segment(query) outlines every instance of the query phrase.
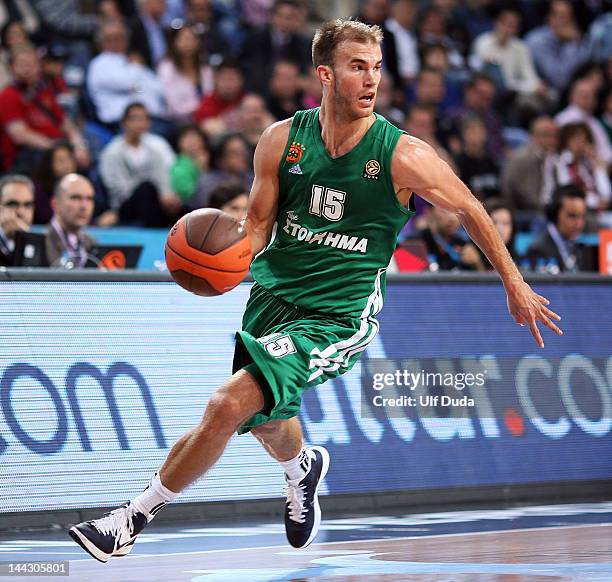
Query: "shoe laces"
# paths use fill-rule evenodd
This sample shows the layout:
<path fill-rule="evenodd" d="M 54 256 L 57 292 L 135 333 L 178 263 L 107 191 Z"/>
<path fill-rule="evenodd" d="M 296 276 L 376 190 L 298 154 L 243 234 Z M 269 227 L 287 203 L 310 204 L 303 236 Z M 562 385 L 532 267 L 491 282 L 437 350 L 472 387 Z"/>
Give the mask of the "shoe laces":
<path fill-rule="evenodd" d="M 284 492 L 287 497 L 287 502 L 289 509 L 289 518 L 298 523 L 305 523 L 305 515 L 309 509 L 304 506 L 304 497 L 306 486 L 300 484 L 301 479 L 286 479 L 288 485 L 284 488 Z"/>
<path fill-rule="evenodd" d="M 103 515 L 104 517 L 94 522 L 96 528 L 101 533 L 105 535 L 111 535 L 116 536 L 120 529 L 126 526 L 131 536 L 134 532 L 134 523 L 132 518 L 137 511 L 135 507 L 130 503 L 129 503 Z"/>

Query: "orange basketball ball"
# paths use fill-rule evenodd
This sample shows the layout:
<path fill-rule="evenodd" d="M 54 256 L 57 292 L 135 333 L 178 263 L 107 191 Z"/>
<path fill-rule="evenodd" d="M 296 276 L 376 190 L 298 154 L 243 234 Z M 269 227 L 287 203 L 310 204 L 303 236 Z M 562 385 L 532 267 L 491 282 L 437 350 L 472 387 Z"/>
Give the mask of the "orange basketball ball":
<path fill-rule="evenodd" d="M 220 295 L 232 289 L 240 283 L 248 273 L 252 257 L 250 240 L 240 222 L 218 209 L 207 208 L 196 210 L 182 217 L 169 232 L 166 242 L 165 251 L 166 265 L 173 278 L 180 286 L 193 293 L 204 296 Z"/>

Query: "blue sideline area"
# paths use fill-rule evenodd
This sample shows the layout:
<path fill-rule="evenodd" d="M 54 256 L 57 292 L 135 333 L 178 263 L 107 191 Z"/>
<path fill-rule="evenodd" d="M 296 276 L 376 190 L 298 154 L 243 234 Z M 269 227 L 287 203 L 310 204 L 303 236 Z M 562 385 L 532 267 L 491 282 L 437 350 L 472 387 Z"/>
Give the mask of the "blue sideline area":
<path fill-rule="evenodd" d="M 148 229 L 132 227 L 98 228 L 93 227 L 88 229 L 88 233 L 96 239 L 100 244 L 118 244 L 143 245 L 143 250 L 137 266 L 139 270 L 165 271 L 164 249 L 168 229 Z M 517 233 L 515 240 L 515 246 L 519 256 L 523 256 L 535 236 L 531 233 Z M 586 244 L 596 246 L 598 245 L 598 234 L 584 234 L 580 240 Z M 37 224 L 31 229 L 36 232 L 42 232 L 45 227 Z"/>

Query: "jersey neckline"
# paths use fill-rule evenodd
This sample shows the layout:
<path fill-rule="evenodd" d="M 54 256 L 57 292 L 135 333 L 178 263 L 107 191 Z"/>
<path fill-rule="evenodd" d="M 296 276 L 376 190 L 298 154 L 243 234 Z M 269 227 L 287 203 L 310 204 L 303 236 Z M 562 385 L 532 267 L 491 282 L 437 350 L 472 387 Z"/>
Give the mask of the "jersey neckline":
<path fill-rule="evenodd" d="M 316 113 L 316 117 L 315 121 L 312 125 L 314 136 L 323 151 L 326 158 L 332 162 L 343 161 L 360 149 L 366 141 L 366 139 L 372 130 L 381 120 L 381 116 L 377 113 L 373 112 L 376 118 L 374 122 L 368 129 L 357 144 L 350 150 L 341 156 L 335 158 L 330 155 L 323 141 L 321 133 L 321 127 L 319 119 L 320 106 L 315 109 Z"/>

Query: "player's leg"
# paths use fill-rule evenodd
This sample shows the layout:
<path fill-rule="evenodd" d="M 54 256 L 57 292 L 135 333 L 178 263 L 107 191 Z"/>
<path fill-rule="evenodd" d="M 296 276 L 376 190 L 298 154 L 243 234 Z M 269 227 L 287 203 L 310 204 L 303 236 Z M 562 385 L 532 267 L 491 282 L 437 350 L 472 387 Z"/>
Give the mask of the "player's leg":
<path fill-rule="evenodd" d="M 264 399 L 259 384 L 247 371 L 240 370 L 218 389 L 211 398 L 200 423 L 178 440 L 172 448 L 159 473 L 155 475 L 147 488 L 134 499 L 100 519 L 81 523 L 69 529 L 71 537 L 95 558 L 105 563 L 113 555 L 124 555 L 129 552 L 136 537 L 153 517 L 182 490 L 201 476 L 218 460 L 232 435 L 241 424 L 264 407 Z"/>
<path fill-rule="evenodd" d="M 284 470 L 287 483 L 286 492 L 287 498 L 285 514 L 285 527 L 288 540 L 293 547 L 300 548 L 308 546 L 316 536 L 320 525 L 321 513 L 318 497 L 318 487 L 329 469 L 329 453 L 322 447 L 305 448 L 301 426 L 297 416 L 287 420 L 275 420 L 256 426 L 250 430 L 262 444 L 269 454 L 279 462 Z"/>
<path fill-rule="evenodd" d="M 221 455 L 229 439 L 241 424 L 264 407 L 264 399 L 259 385 L 247 371 L 240 370 L 229 379 L 211 398 L 208 404 L 201 423 L 178 440 L 172 448 L 159 472 L 162 483 L 170 490 L 178 493 L 195 481 L 211 468 Z"/>

